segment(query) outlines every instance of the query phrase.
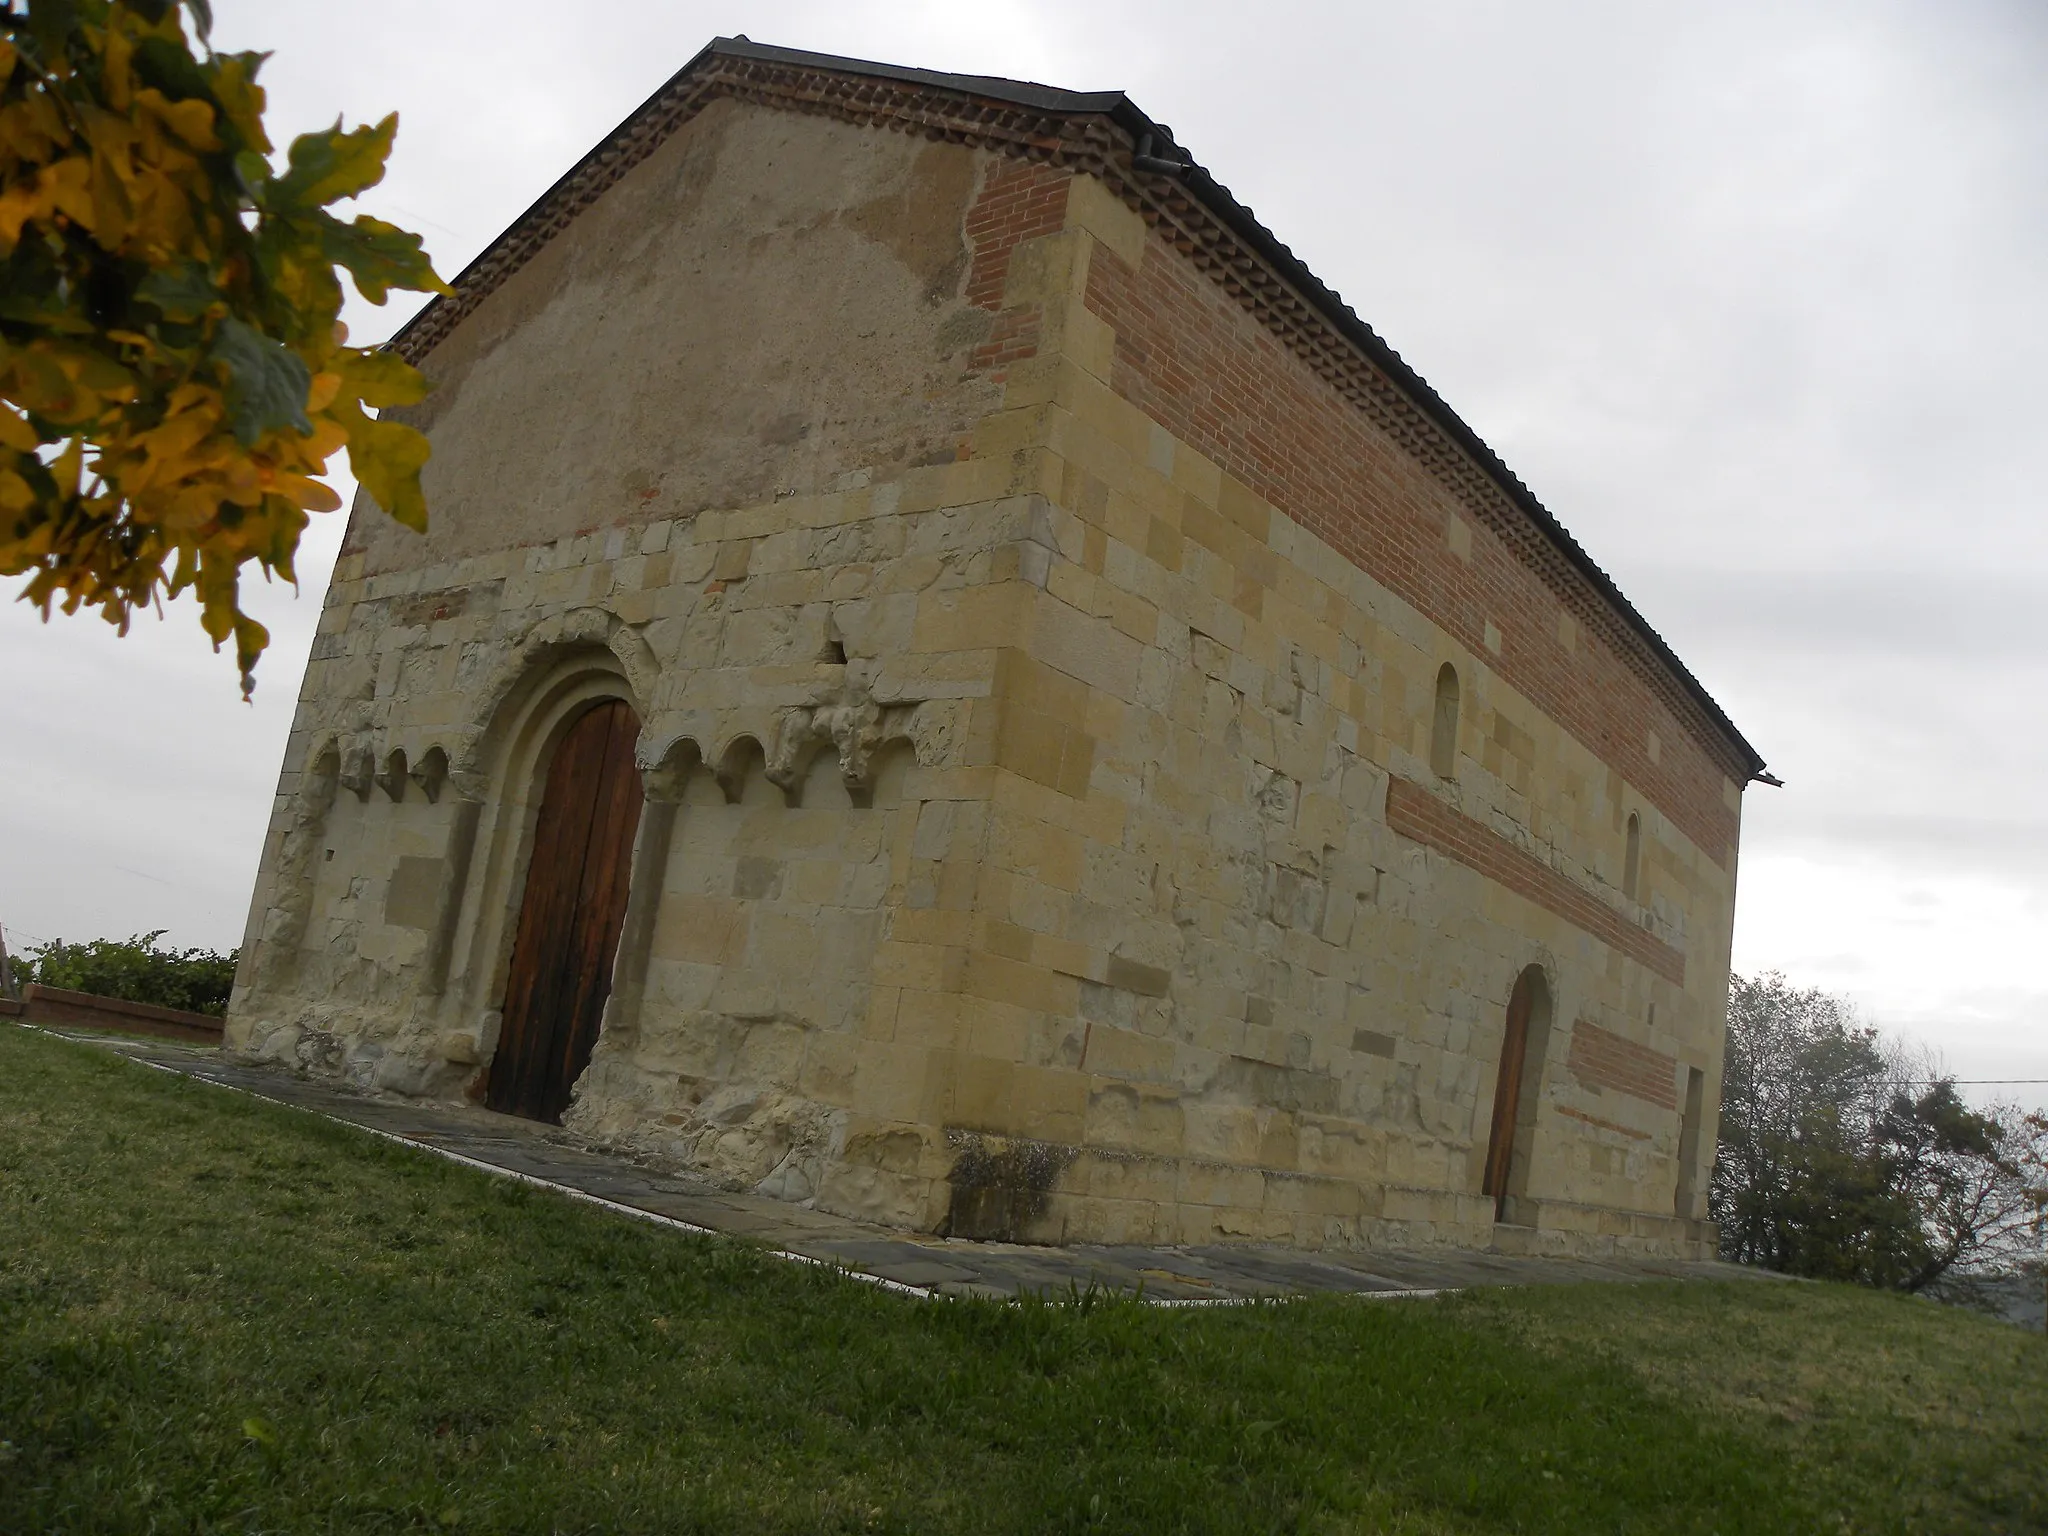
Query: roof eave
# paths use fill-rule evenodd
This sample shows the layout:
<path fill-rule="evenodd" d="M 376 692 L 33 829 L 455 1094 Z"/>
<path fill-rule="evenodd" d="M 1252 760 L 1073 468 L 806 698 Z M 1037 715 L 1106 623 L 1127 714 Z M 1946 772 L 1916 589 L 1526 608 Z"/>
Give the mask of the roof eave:
<path fill-rule="evenodd" d="M 454 279 L 457 287 L 495 254 L 502 242 L 610 149 L 620 136 L 710 58 L 724 57 L 858 75 L 1017 105 L 1061 116 L 1102 115 L 1139 145 L 1149 136 L 1157 158 L 1170 151 L 1186 157 L 1177 178 L 1210 212 L 1302 295 L 1325 321 L 1381 371 L 1518 507 L 1670 672 L 1747 765 L 1747 782 L 1774 782 L 1763 759 L 1686 665 L 1562 524 L 1441 396 L 1223 185 L 1175 144 L 1170 130 L 1154 121 L 1121 91 L 1079 92 L 994 77 L 957 75 L 754 43 L 743 36 L 715 38 L 665 81 L 525 209 Z M 395 346 L 440 305 L 438 296 L 405 323 L 388 343 Z"/>
<path fill-rule="evenodd" d="M 1496 483 L 1667 666 L 1747 762 L 1750 781 L 1772 782 L 1765 761 L 1669 645 L 1583 547 L 1468 423 L 1392 348 L 1213 175 L 1190 157 L 1179 179 L 1216 216 L 1302 294 L 1334 328 L 1371 360 Z M 1158 146 L 1174 146 L 1169 132 L 1122 95 L 1108 115 L 1138 143 L 1149 135 Z"/>

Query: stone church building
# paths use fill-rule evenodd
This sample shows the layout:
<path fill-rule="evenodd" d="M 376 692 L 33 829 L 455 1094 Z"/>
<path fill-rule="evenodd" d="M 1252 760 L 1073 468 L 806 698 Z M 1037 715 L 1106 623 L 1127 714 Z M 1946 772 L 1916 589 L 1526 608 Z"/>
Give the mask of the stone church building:
<path fill-rule="evenodd" d="M 1700 1253 L 1717 1108 L 1742 791 L 1765 767 L 1692 675 L 1557 521 L 1439 397 L 1252 215 L 1125 97 L 906 70 L 738 41 L 712 43 L 539 199 L 394 344 L 438 385 L 406 418 L 430 433 L 430 533 L 415 536 L 359 498 L 323 614 L 282 772 L 228 1027 L 232 1048 L 390 1091 L 485 1104 L 766 1193 L 912 1229 L 1044 1241 L 1494 1245 L 1548 1251 Z"/>

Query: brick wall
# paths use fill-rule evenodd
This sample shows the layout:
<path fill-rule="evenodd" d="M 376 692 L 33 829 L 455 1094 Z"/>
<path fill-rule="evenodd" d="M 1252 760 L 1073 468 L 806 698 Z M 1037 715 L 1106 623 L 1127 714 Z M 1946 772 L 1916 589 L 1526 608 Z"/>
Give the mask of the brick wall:
<path fill-rule="evenodd" d="M 1580 1018 L 1574 1024 L 1568 1058 L 1569 1069 L 1583 1086 L 1612 1089 L 1670 1110 L 1676 1110 L 1676 1059 L 1636 1043 Z"/>
<path fill-rule="evenodd" d="M 1215 282 L 1154 235 L 1135 271 L 1105 247 L 1091 257 L 1086 303 L 1117 332 L 1114 387 L 1147 414 L 1351 560 L 1471 650 L 1655 804 L 1709 856 L 1727 867 L 1738 821 L 1723 799 L 1723 772 L 1708 751 L 1623 659 L 1594 636 L 1581 632 L 1569 646 L 1559 632 L 1564 606 L 1546 581 L 1493 537 L 1414 456 L 1395 443 Z M 1446 519 L 1456 512 L 1471 526 L 1469 560 L 1451 552 Z M 1487 621 L 1500 630 L 1500 652 L 1487 658 Z M 1662 751 L 1653 761 L 1648 737 L 1654 729 Z"/>
<path fill-rule="evenodd" d="M 1012 252 L 1020 242 L 1060 230 L 1065 222 L 1070 174 L 1027 161 L 999 158 L 990 163 L 982 189 L 968 211 L 964 229 L 973 255 L 964 296 L 972 304 L 997 313 L 989 334 L 971 356 L 975 368 L 997 372 L 1036 353 L 1041 315 L 1036 305 L 1005 310 L 1002 303 Z"/>
<path fill-rule="evenodd" d="M 1398 834 L 1429 846 L 1552 912 L 1678 986 L 1684 986 L 1685 954 L 1650 934 L 1564 876 L 1482 824 L 1460 813 L 1426 788 L 1394 775 L 1388 782 L 1387 823 Z"/>

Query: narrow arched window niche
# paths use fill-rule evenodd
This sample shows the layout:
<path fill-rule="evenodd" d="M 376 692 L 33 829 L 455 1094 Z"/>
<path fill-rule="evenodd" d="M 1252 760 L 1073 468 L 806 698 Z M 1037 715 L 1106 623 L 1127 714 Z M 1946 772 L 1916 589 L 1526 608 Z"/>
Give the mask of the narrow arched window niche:
<path fill-rule="evenodd" d="M 1624 896 L 1632 900 L 1637 899 L 1639 890 L 1641 853 L 1641 823 L 1639 814 L 1631 813 L 1627 820 L 1622 886 Z"/>
<path fill-rule="evenodd" d="M 1460 706 L 1460 686 L 1457 671 L 1451 663 L 1445 662 L 1440 669 L 1437 677 L 1429 762 L 1432 772 L 1440 779 L 1451 779 L 1455 777 Z"/>

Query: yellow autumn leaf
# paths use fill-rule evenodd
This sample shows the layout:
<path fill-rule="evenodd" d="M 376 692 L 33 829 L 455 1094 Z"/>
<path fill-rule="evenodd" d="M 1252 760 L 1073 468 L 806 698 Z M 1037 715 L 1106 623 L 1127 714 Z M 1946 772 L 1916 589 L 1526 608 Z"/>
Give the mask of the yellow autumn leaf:
<path fill-rule="evenodd" d="M 314 419 L 314 431 L 310 436 L 297 439 L 293 447 L 299 462 L 309 468 L 316 467 L 324 469 L 329 458 L 346 445 L 348 433 L 340 423 L 328 417 Z"/>
<path fill-rule="evenodd" d="M 135 47 L 134 41 L 121 26 L 107 28 L 101 71 L 101 83 L 107 104 L 117 112 L 126 112 L 133 95 L 132 61 Z"/>
<path fill-rule="evenodd" d="M 92 228 L 95 214 L 92 181 L 92 160 L 85 155 L 74 155 L 40 171 L 37 178 L 37 194 L 43 206 L 42 218 L 53 212 L 61 213 L 87 228 Z"/>
<path fill-rule="evenodd" d="M 4 383 L 0 385 L 11 402 L 34 414 L 59 423 L 67 423 L 86 413 L 89 403 L 71 377 L 40 347 L 15 352 Z"/>
<path fill-rule="evenodd" d="M 33 427 L 12 409 L 0 405 L 0 445 L 21 453 L 33 453 L 39 444 Z"/>
<path fill-rule="evenodd" d="M 219 55 L 213 82 L 214 97 L 242 143 L 259 154 L 267 154 L 273 147 L 262 121 L 267 99 L 264 89 L 254 83 L 256 67 L 261 61 L 260 55 Z"/>
<path fill-rule="evenodd" d="M 425 377 L 392 350 L 352 349 L 338 355 L 333 368 L 341 377 L 344 386 L 367 406 L 378 409 L 414 404 L 425 398 L 432 387 Z"/>
<path fill-rule="evenodd" d="M 402 424 L 367 418 L 358 408 L 352 418 L 337 412 L 349 432 L 348 449 L 351 471 L 358 482 L 390 516 L 418 533 L 426 530 L 427 512 L 418 477 L 431 452 L 425 435 Z"/>
<path fill-rule="evenodd" d="M 199 99 L 172 101 L 154 88 L 146 88 L 136 94 L 137 117 L 156 121 L 191 150 L 204 153 L 218 151 L 223 144 L 214 130 L 215 111 L 211 104 Z"/>
<path fill-rule="evenodd" d="M 260 504 L 263 492 L 260 468 L 247 458 L 237 458 L 227 463 L 222 480 L 223 499 L 238 506 L 251 507 Z"/>
<path fill-rule="evenodd" d="M 325 477 L 332 454 L 343 448 L 370 493 L 413 527 L 425 526 L 419 473 L 428 452 L 422 435 L 363 410 L 419 400 L 427 383 L 399 358 L 346 347 L 341 271 L 375 301 L 393 289 L 445 291 L 414 236 L 364 216 L 346 225 L 324 209 L 382 177 L 396 122 L 301 136 L 281 169 L 270 165 L 259 54 L 194 51 L 183 6 L 155 0 L 52 1 L 0 40 L 0 259 L 7 262 L 8 327 L 0 355 L 0 573 L 25 577 L 20 594 L 48 615 L 90 608 L 123 629 L 133 609 L 196 584 L 205 628 L 220 645 L 232 639 L 244 677 L 269 638 L 241 609 L 239 574 L 248 563 L 287 578 L 309 514 L 342 506 Z M 34 263 L 12 258 L 29 238 L 40 242 Z"/>
<path fill-rule="evenodd" d="M 165 528 L 184 530 L 201 528 L 216 516 L 222 497 L 219 486 L 206 482 L 195 482 L 184 485 L 171 500 L 159 518 Z"/>
<path fill-rule="evenodd" d="M 73 496 L 77 494 L 83 467 L 84 444 L 81 440 L 75 437 L 68 440 L 55 458 L 51 460 L 48 466 L 61 491 Z"/>
<path fill-rule="evenodd" d="M 34 492 L 28 482 L 12 469 L 0 469 L 0 513 L 19 514 L 34 504 Z"/>

